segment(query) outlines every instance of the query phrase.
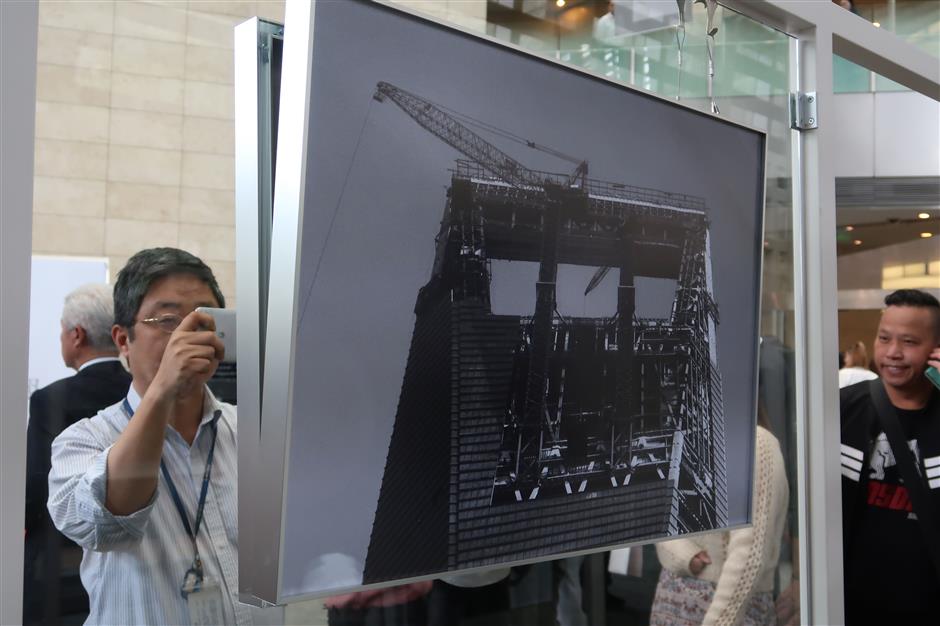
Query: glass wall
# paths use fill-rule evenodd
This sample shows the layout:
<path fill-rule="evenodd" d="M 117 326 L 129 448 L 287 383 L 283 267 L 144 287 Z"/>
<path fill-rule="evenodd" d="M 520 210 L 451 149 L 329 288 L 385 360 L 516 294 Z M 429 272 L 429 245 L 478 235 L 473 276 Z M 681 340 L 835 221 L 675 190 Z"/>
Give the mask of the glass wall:
<path fill-rule="evenodd" d="M 760 369 L 760 409 L 780 448 L 789 489 L 784 534 L 766 540 L 774 544 L 760 565 L 772 572 L 758 594 L 747 590 L 728 572 L 711 579 L 725 586 L 713 603 L 716 588 L 705 574 L 702 578 L 676 576 L 663 572 L 698 567 L 689 560 L 704 546 L 735 543 L 734 532 L 678 547 L 648 545 L 520 567 L 494 575 L 495 581 L 456 579 L 399 587 L 403 603 L 374 592 L 327 600 L 330 624 L 361 623 L 370 615 L 378 623 L 420 623 L 489 624 L 649 624 L 654 603 L 658 617 L 687 611 L 701 619 L 706 611 L 721 612 L 725 590 L 769 621 L 775 613 L 782 623 L 800 624 L 798 584 L 800 527 L 797 519 L 796 428 L 793 317 L 793 229 L 791 189 L 791 134 L 787 104 L 790 39 L 747 18 L 721 8 L 709 19 L 706 7 L 689 5 L 683 18 L 684 40 L 678 15 L 668 3 L 612 2 L 614 19 L 606 19 L 612 5 L 607 3 L 508 0 L 486 3 L 486 21 L 454 20 L 460 25 L 530 51 L 707 111 L 717 108 L 721 116 L 766 131 L 768 140 Z M 317 601 L 288 607 L 288 615 L 299 616 L 305 611 L 317 611 Z M 681 600 L 694 589 L 707 599 L 694 607 Z M 716 559 L 743 558 L 741 551 L 732 557 L 720 549 Z M 572 111 L 571 116 L 590 115 L 590 102 L 581 111 Z M 433 16 L 448 22 L 452 18 L 443 10 Z M 420 12 L 428 5 L 415 2 L 406 4 Z M 714 75 L 709 86 L 709 53 Z M 706 34 L 717 28 L 710 42 Z"/>
<path fill-rule="evenodd" d="M 836 182 L 838 275 L 840 322 L 839 348 L 842 353 L 862 342 L 866 355 L 862 367 L 874 370 L 876 365 L 870 361 L 872 346 L 885 295 L 896 289 L 907 288 L 926 289 L 940 296 L 940 152 L 936 140 L 940 127 L 940 104 L 922 95 L 905 90 L 900 92 L 884 92 L 841 94 L 834 99 L 839 115 L 840 155 Z"/>
<path fill-rule="evenodd" d="M 897 288 L 940 289 L 940 248 L 936 240 L 940 218 L 940 157 L 936 141 L 940 111 L 936 102 L 836 55 L 833 60 L 838 154 L 836 170 L 837 235 L 840 333 L 839 346 L 841 353 L 861 342 L 867 347 L 864 367 L 875 367 L 868 361 L 884 295 Z M 905 0 L 856 2 L 855 13 L 879 27 L 886 29 L 935 57 L 940 57 L 940 3 Z"/>
<path fill-rule="evenodd" d="M 195 253 L 211 266 L 231 307 L 235 301 L 233 66 L 233 26 L 254 15 L 283 21 L 283 2 L 157 1 L 40 1 L 39 12 L 29 369 L 30 393 L 75 374 L 80 364 L 61 351 L 63 297 L 82 283 L 110 283 L 132 253 L 152 246 L 177 246 Z M 61 537 L 51 526 L 45 511 L 44 467 L 48 467 L 51 440 L 77 417 L 48 405 L 49 391 L 34 397 L 28 430 L 28 463 L 24 616 L 26 623 L 82 623 L 88 604 L 78 577 L 81 549 Z"/>
<path fill-rule="evenodd" d="M 95 281 L 111 280 L 135 250 L 158 245 L 180 246 L 198 255 L 214 269 L 231 307 L 235 301 L 232 27 L 253 14 L 283 22 L 283 2 L 192 0 L 188 2 L 40 2 L 33 251 L 38 262 L 54 256 L 57 276 L 89 263 L 106 268 Z M 780 552 L 765 564 L 773 580 L 758 600 L 792 619 L 799 607 L 792 583 L 799 575 L 795 429 L 793 335 L 793 246 L 788 96 L 790 38 L 721 7 L 711 17 L 704 5 L 687 3 L 682 17 L 673 3 L 530 0 L 412 0 L 399 3 L 433 17 L 688 105 L 764 131 L 768 137 L 759 397 L 770 429 L 780 446 L 790 490 L 785 535 L 773 538 Z M 389 593 L 328 600 L 288 606 L 284 620 L 297 624 L 355 623 L 367 606 L 381 623 L 400 623 L 404 611 L 418 611 L 421 620 L 468 624 L 646 624 L 663 568 L 654 545 L 516 568 L 495 582 L 470 589 L 442 582 L 414 585 L 396 595 Z M 80 552 L 47 534 L 27 552 L 27 622 L 79 623 L 84 619 L 83 596 L 77 576 Z M 29 363 L 58 363 L 60 372 L 35 381 L 38 389 L 67 374 L 54 347 L 36 344 Z M 57 313 L 38 333 L 55 338 L 60 332 Z M 87 278 L 83 275 L 60 286 L 58 298 Z M 61 307 L 61 300 L 49 296 L 46 307 Z M 573 115 L 591 115 L 588 103 Z M 27 532 L 27 543 L 42 534 Z M 674 590 L 683 581 L 668 579 Z"/>
<path fill-rule="evenodd" d="M 940 3 L 921 0 L 874 0 L 867 2 L 855 2 L 852 10 L 855 14 L 880 28 L 886 29 L 932 56 L 940 58 Z M 833 60 L 834 66 L 834 92 L 839 93 L 853 93 L 875 91 L 907 91 L 906 87 L 868 70 L 836 55 Z"/>

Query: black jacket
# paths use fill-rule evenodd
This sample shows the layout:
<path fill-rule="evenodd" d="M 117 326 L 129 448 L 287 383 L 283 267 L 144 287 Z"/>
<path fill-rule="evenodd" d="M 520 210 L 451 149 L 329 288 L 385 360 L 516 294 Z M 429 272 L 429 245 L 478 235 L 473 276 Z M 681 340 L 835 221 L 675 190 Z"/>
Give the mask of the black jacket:
<path fill-rule="evenodd" d="M 88 599 L 76 576 L 64 570 L 63 550 L 78 551 L 77 547 L 54 528 L 47 511 L 48 477 L 51 466 L 51 446 L 54 439 L 65 429 L 81 419 L 93 416 L 102 409 L 119 402 L 127 393 L 132 379 L 118 360 L 91 364 L 70 377 L 62 379 L 34 392 L 30 398 L 30 417 L 27 430 L 27 456 L 23 624 L 60 623 L 67 614 L 75 618 L 88 614 Z"/>
<path fill-rule="evenodd" d="M 886 442 L 876 440 L 883 431 L 870 394 L 869 380 L 841 389 L 841 439 L 844 566 L 846 581 L 846 618 L 861 611 L 896 602 L 891 612 L 898 617 L 906 611 L 923 611 L 926 604 L 935 605 L 938 595 L 937 580 L 918 521 L 909 515 L 910 502 L 906 490 L 899 480 L 899 471 L 885 451 Z M 910 429 L 908 440 L 916 442 L 916 460 L 930 482 L 928 490 L 935 513 L 940 513 L 940 434 L 940 392 L 934 391 L 924 410 L 919 412 L 904 412 Z M 847 623 L 864 621 L 864 615 L 857 620 L 849 619 Z M 910 593 L 908 601 L 896 599 Z"/>
<path fill-rule="evenodd" d="M 54 439 L 66 428 L 81 419 L 93 416 L 100 410 L 121 400 L 128 392 L 131 378 L 119 361 L 109 361 L 88 366 L 70 377 L 62 379 L 34 392 L 30 398 L 30 417 L 27 430 L 26 538 L 51 530 L 46 509 L 48 494 L 48 476 L 51 466 L 51 446 Z"/>

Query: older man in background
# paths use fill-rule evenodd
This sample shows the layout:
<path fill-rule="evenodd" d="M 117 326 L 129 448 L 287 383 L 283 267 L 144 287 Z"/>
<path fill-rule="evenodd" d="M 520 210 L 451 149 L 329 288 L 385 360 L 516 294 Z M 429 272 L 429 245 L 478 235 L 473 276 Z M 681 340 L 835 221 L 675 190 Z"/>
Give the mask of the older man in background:
<path fill-rule="evenodd" d="M 88 599 L 76 578 L 73 585 L 54 585 L 61 592 L 50 597 L 48 585 L 60 577 L 62 553 L 71 547 L 79 555 L 78 548 L 56 530 L 49 519 L 46 507 L 52 441 L 67 427 L 79 420 L 94 415 L 101 409 L 117 402 L 127 393 L 131 378 L 119 360 L 117 348 L 110 337 L 114 319 L 111 287 L 104 284 L 87 284 L 66 295 L 61 320 L 60 342 L 62 358 L 66 366 L 76 370 L 75 375 L 62 379 L 34 392 L 30 398 L 30 416 L 27 431 L 26 531 L 24 596 L 24 623 L 59 621 L 63 614 L 88 612 Z"/>

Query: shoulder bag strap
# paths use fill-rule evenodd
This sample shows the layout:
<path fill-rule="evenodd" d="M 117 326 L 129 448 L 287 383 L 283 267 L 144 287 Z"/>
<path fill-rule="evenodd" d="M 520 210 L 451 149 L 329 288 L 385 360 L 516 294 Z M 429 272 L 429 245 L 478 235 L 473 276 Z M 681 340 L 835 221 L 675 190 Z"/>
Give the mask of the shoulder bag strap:
<path fill-rule="evenodd" d="M 869 382 L 871 396 L 878 418 L 885 433 L 912 503 L 912 507 L 916 515 L 927 545 L 936 572 L 940 578 L 940 530 L 932 503 L 922 474 L 902 432 L 896 409 L 889 399 L 880 379 L 876 379 Z"/>

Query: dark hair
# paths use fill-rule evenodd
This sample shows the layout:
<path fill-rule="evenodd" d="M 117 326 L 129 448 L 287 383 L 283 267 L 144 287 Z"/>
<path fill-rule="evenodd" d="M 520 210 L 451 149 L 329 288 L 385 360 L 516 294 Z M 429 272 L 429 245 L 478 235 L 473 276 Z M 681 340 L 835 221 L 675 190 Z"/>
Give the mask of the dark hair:
<path fill-rule="evenodd" d="M 196 256 L 180 249 L 164 247 L 145 249 L 134 254 L 120 272 L 114 286 L 114 310 L 115 324 L 125 327 L 131 332 L 142 301 L 154 282 L 166 276 L 178 274 L 191 274 L 208 285 L 221 308 L 225 306 L 225 301 L 217 282 L 210 268 Z"/>
<path fill-rule="evenodd" d="M 927 308 L 932 310 L 935 322 L 935 330 L 938 336 L 940 336 L 940 301 L 935 297 L 929 293 L 920 290 L 912 289 L 901 289 L 893 292 L 884 298 L 884 302 L 886 306 L 893 306 Z"/>
<path fill-rule="evenodd" d="M 903 306 L 922 307 L 940 309 L 940 302 L 932 295 L 926 292 L 915 289 L 901 289 L 893 292 L 884 298 L 885 306 Z"/>

